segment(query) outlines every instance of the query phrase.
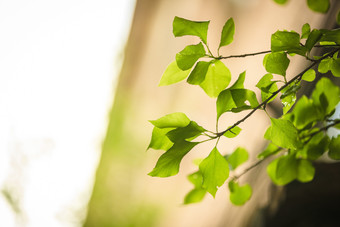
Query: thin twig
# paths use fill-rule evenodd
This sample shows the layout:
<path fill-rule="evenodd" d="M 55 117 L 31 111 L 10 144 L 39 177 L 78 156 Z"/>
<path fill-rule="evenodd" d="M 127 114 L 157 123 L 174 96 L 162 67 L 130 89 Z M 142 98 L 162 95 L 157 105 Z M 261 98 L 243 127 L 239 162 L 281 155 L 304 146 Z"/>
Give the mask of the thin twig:
<path fill-rule="evenodd" d="M 235 58 L 241 58 L 245 57 L 258 55 L 262 54 L 271 53 L 271 50 L 267 50 L 269 51 L 264 51 L 252 53 L 239 55 L 233 55 L 222 57 L 223 56 L 218 57 L 218 59 L 222 59 Z"/>

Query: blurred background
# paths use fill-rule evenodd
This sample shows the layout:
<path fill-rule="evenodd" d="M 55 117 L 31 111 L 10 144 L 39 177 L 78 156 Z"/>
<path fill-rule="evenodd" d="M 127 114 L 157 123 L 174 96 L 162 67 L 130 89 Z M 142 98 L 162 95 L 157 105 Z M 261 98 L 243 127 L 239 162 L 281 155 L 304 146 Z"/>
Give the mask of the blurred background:
<path fill-rule="evenodd" d="M 176 16 L 194 20 L 211 20 L 208 35 L 208 42 L 212 50 L 217 50 L 221 29 L 228 18 L 233 17 L 236 27 L 234 41 L 230 46 L 221 48 L 221 55 L 253 53 L 270 49 L 270 36 L 277 30 L 293 30 L 300 32 L 303 24 L 307 22 L 314 28 L 332 28 L 335 14 L 332 10 L 326 15 L 311 12 L 304 1 L 290 1 L 282 7 L 271 0 L 127 0 L 123 1 L 115 0 L 68 0 L 54 1 L 32 0 L 0 0 L 0 191 L 0 226 L 91 226 L 107 227 L 158 226 L 162 227 L 211 226 L 262 226 L 261 212 L 269 203 L 274 206 L 272 189 L 263 164 L 241 179 L 253 185 L 254 191 L 252 199 L 243 208 L 230 205 L 226 186 L 222 186 L 214 199 L 209 195 L 200 204 L 182 205 L 184 196 L 192 187 L 185 177 L 197 168 L 191 161 L 195 158 L 205 158 L 214 144 L 203 144 L 182 161 L 180 175 L 165 179 L 153 178 L 146 174 L 152 170 L 161 152 L 152 150 L 146 151 L 153 127 L 148 121 L 173 112 L 183 112 L 207 129 L 215 129 L 215 101 L 205 95 L 199 87 L 182 83 L 165 87 L 157 87 L 161 76 L 166 67 L 185 46 L 200 41 L 194 37 L 174 38 L 172 34 L 172 20 Z M 258 113 L 242 125 L 243 131 L 236 139 L 220 141 L 219 150 L 226 155 L 239 146 L 245 147 L 250 153 L 250 162 L 254 161 L 257 155 L 265 145 L 262 136 L 269 123 L 266 116 Z M 242 71 L 247 71 L 245 87 L 254 90 L 255 84 L 265 73 L 262 63 L 263 56 L 240 59 L 230 59 L 225 61 L 232 74 L 233 82 Z M 221 119 L 220 128 L 225 128 L 241 118 L 243 114 L 236 116 L 226 114 Z M 306 66 L 300 58 L 288 70 L 288 78 Z M 280 115 L 279 103 L 275 103 L 270 107 L 272 115 Z"/>

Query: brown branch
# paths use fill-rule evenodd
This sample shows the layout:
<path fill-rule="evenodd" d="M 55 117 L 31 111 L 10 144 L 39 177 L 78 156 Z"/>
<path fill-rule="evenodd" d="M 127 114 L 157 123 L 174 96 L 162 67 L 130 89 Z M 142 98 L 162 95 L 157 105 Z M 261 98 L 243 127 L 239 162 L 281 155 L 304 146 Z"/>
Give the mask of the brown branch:
<path fill-rule="evenodd" d="M 252 53 L 239 55 L 235 55 L 225 56 L 226 57 L 220 56 L 216 58 L 218 59 L 222 59 L 237 58 L 241 58 L 245 57 L 258 55 L 262 54 L 271 53 L 271 50 L 267 50 L 269 51 L 264 51 Z"/>

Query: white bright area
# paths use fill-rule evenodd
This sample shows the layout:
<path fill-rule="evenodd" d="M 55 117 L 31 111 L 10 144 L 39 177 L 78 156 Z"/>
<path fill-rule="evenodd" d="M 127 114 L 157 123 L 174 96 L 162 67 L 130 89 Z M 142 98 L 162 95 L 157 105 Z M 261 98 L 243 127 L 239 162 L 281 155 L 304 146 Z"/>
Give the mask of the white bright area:
<path fill-rule="evenodd" d="M 101 145 L 108 121 L 108 113 L 112 104 L 116 77 L 120 69 L 122 55 L 129 31 L 135 4 L 134 0 L 61 0 L 57 1 L 35 0 L 0 0 L 0 172 L 0 226 L 30 226 L 34 227 L 47 226 L 80 226 L 86 214 L 86 206 L 91 194 L 97 164 L 99 160 Z"/>

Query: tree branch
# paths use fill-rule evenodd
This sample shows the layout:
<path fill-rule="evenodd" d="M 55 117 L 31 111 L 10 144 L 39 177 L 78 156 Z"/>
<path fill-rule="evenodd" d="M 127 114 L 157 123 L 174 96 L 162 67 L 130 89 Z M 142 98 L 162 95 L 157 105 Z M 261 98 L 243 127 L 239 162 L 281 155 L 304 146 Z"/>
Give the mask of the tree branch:
<path fill-rule="evenodd" d="M 222 59 L 237 58 L 241 58 L 245 57 L 258 55 L 262 54 L 271 53 L 271 50 L 267 50 L 269 51 L 264 51 L 252 53 L 239 55 L 233 55 L 222 57 L 224 56 L 220 56 L 216 59 Z"/>

